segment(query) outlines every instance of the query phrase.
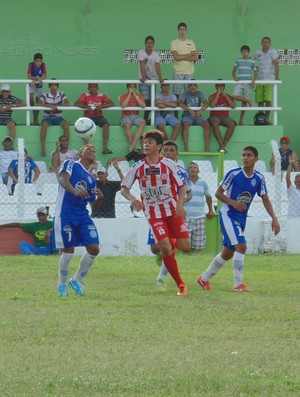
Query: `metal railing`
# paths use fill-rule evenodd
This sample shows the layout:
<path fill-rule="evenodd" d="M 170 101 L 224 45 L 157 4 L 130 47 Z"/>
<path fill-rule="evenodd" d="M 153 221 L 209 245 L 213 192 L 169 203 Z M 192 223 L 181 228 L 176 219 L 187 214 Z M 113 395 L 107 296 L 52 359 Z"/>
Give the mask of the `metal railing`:
<path fill-rule="evenodd" d="M 265 85 L 272 85 L 273 89 L 273 106 L 269 107 L 260 107 L 256 106 L 252 107 L 237 107 L 233 109 L 229 107 L 222 107 L 222 110 L 237 111 L 274 111 L 273 118 L 274 125 L 278 125 L 278 111 L 282 111 L 282 108 L 278 106 L 278 85 L 282 84 L 282 81 L 278 80 L 263 81 L 257 80 L 256 85 L 262 84 Z M 70 79 L 72 80 L 60 79 L 54 80 L 44 79 L 43 83 L 76 84 L 88 84 L 92 82 L 100 84 L 126 84 L 130 83 L 135 84 L 140 84 L 140 80 L 80 80 Z M 185 85 L 193 83 L 194 84 L 204 85 L 213 84 L 227 84 L 231 85 L 242 84 L 248 84 L 252 83 L 249 81 L 218 80 L 167 80 L 167 84 L 181 84 Z M 151 105 L 142 109 L 151 111 L 151 124 L 154 125 L 155 112 L 160 110 L 155 105 L 155 86 L 162 84 L 157 80 L 148 80 L 144 83 L 151 85 Z M 30 104 L 30 91 L 29 91 L 31 80 L 27 79 L 6 79 L 0 81 L 1 84 L 5 83 L 10 84 L 24 84 L 26 89 L 25 96 L 25 102 Z M 26 125 L 30 126 L 30 110 L 44 110 L 48 108 L 40 106 L 25 106 L 27 107 L 14 108 L 14 111 L 26 111 Z M 105 111 L 128 110 L 141 110 L 141 107 L 133 107 L 123 108 L 120 106 L 113 106 L 115 107 L 105 108 Z M 57 106 L 61 110 L 82 110 L 82 108 L 74 106 Z M 162 110 L 182 110 L 181 106 L 176 108 L 165 108 Z M 213 110 L 210 106 L 207 110 Z M 200 108 L 191 108 L 196 109 Z"/>

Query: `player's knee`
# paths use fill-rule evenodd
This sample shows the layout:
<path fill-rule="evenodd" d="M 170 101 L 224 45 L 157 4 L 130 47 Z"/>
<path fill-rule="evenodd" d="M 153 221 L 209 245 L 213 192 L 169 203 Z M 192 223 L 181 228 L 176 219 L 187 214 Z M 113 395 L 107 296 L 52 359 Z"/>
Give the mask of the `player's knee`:
<path fill-rule="evenodd" d="M 87 251 L 89 255 L 96 256 L 100 253 L 100 249 L 99 246 L 95 246 L 91 247 L 87 247 Z"/>

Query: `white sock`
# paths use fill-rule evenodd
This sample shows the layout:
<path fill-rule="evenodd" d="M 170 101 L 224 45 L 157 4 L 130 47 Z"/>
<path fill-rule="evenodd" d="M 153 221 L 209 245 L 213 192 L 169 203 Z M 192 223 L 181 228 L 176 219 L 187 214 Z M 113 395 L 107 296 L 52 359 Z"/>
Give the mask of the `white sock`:
<path fill-rule="evenodd" d="M 240 284 L 242 283 L 243 274 L 244 268 L 244 262 L 245 254 L 240 254 L 242 253 L 235 252 L 233 257 L 233 261 L 234 281 L 234 287 L 236 287 Z"/>
<path fill-rule="evenodd" d="M 62 254 L 59 261 L 59 278 L 58 283 L 59 285 L 64 284 L 66 284 L 69 273 L 70 266 L 73 255 L 73 253 L 62 253 Z"/>
<path fill-rule="evenodd" d="M 160 269 L 159 276 L 158 274 L 157 281 L 159 280 L 159 279 L 164 281 L 165 280 L 168 273 L 168 271 L 166 267 L 163 262 L 162 260 L 162 265 Z"/>
<path fill-rule="evenodd" d="M 90 269 L 96 258 L 97 257 L 89 254 L 87 253 L 89 252 L 85 252 L 80 261 L 78 269 L 76 273 L 73 278 L 77 281 L 77 282 L 82 283 L 83 278 L 86 276 Z"/>
<path fill-rule="evenodd" d="M 205 272 L 201 275 L 201 279 L 204 281 L 207 281 L 213 277 L 222 267 L 225 263 L 226 262 L 222 257 L 220 252 L 213 260 Z"/>

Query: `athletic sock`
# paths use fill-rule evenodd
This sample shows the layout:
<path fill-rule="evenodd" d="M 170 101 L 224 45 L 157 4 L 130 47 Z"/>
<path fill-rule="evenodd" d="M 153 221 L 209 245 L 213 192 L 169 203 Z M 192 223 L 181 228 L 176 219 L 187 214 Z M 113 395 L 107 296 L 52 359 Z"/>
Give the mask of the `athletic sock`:
<path fill-rule="evenodd" d="M 78 269 L 75 275 L 74 276 L 74 280 L 75 280 L 80 283 L 82 283 L 83 278 L 86 276 L 90 269 L 96 258 L 96 256 L 91 255 L 87 252 L 85 252 L 80 261 Z"/>
<path fill-rule="evenodd" d="M 59 279 L 58 283 L 59 285 L 68 283 L 67 282 L 67 279 L 69 274 L 69 270 L 72 258 L 74 254 L 72 253 L 62 253 L 62 254 L 59 261 Z"/>
<path fill-rule="evenodd" d="M 244 267 L 244 264 L 245 254 L 242 254 L 238 252 L 235 252 L 233 258 L 233 262 L 234 282 L 234 287 L 236 287 L 242 283 Z"/>
<path fill-rule="evenodd" d="M 176 283 L 178 287 L 181 285 L 185 285 L 185 284 L 181 278 L 179 272 L 177 262 L 174 254 L 172 251 L 171 255 L 167 256 L 162 256 L 163 261 L 167 269 L 172 277 Z"/>
<path fill-rule="evenodd" d="M 206 271 L 201 275 L 201 279 L 204 281 L 207 281 L 213 277 L 221 268 L 225 263 L 226 262 L 222 257 L 220 253 L 213 259 Z"/>
<path fill-rule="evenodd" d="M 163 281 L 165 280 L 168 273 L 169 273 L 167 268 L 166 267 L 164 263 L 162 263 L 162 266 L 161 266 L 159 274 L 157 278 L 157 282 L 159 280 L 163 280 Z"/>

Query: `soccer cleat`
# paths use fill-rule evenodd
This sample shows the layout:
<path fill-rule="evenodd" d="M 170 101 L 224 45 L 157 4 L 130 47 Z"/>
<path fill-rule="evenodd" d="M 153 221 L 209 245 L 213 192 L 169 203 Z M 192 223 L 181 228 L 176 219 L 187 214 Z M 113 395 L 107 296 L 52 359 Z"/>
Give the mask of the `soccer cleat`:
<path fill-rule="evenodd" d="M 167 287 L 167 286 L 165 281 L 161 279 L 157 279 L 155 285 L 158 287 L 163 289 Z"/>
<path fill-rule="evenodd" d="M 159 266 L 159 268 L 162 264 L 162 253 L 158 253 L 157 255 L 156 253 L 156 258 L 155 258 L 157 266 Z"/>
<path fill-rule="evenodd" d="M 177 297 L 178 296 L 186 296 L 188 295 L 188 291 L 186 285 L 182 284 L 178 287 Z"/>
<path fill-rule="evenodd" d="M 84 290 L 82 284 L 81 284 L 75 280 L 74 279 L 70 279 L 68 283 L 68 286 L 72 288 L 75 292 L 76 295 L 83 296 L 84 294 Z"/>
<path fill-rule="evenodd" d="M 252 291 L 247 287 L 247 285 L 242 283 L 232 289 L 235 291 L 238 292 L 248 292 Z"/>
<path fill-rule="evenodd" d="M 58 295 L 59 297 L 63 297 L 68 295 L 68 290 L 66 285 L 64 284 L 62 284 L 58 286 Z"/>
<path fill-rule="evenodd" d="M 201 276 L 199 276 L 197 280 L 198 285 L 202 287 L 205 290 L 210 290 L 211 288 L 210 283 L 209 281 L 205 281 L 201 279 Z"/>

